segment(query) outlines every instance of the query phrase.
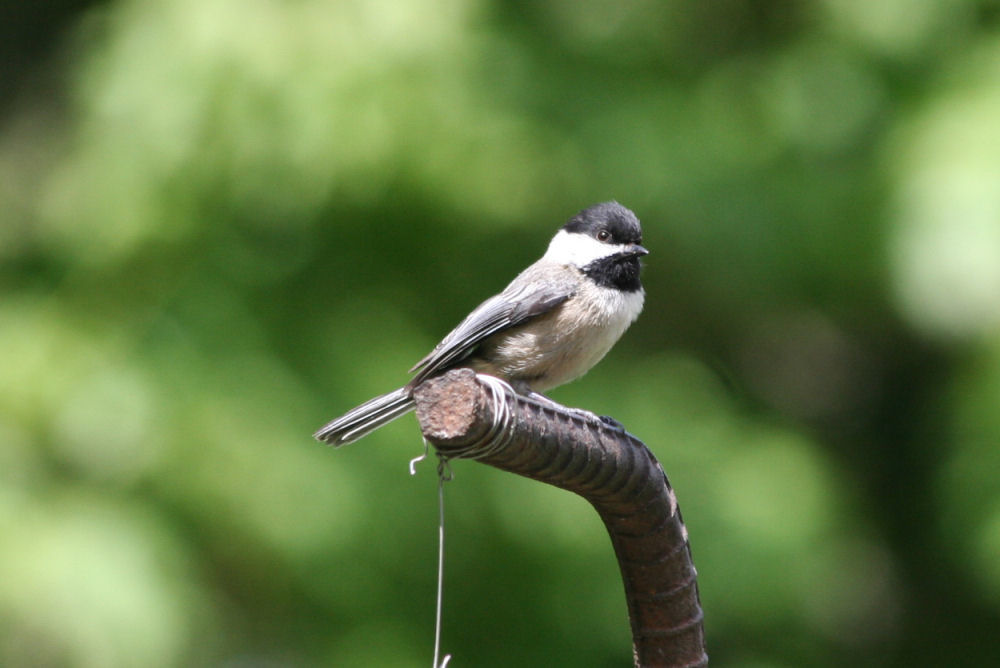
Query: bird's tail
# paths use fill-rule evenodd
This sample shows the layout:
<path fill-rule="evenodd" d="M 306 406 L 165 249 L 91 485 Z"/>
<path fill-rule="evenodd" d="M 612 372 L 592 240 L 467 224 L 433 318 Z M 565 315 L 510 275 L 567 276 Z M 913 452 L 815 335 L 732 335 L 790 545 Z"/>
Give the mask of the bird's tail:
<path fill-rule="evenodd" d="M 355 408 L 325 425 L 314 434 L 315 439 L 336 447 L 353 442 L 361 438 L 384 425 L 414 409 L 415 405 L 410 392 L 405 388 L 400 388 L 394 391 L 374 398 Z"/>

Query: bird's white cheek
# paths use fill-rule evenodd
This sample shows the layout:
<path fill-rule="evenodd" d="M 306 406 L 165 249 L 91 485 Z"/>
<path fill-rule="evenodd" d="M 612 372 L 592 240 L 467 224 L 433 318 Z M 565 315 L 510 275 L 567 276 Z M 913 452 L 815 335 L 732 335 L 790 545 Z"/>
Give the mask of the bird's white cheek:
<path fill-rule="evenodd" d="M 575 266 L 581 268 L 596 260 L 623 251 L 625 246 L 604 244 L 585 234 L 569 233 L 564 230 L 560 230 L 551 241 L 543 259 L 559 264 Z"/>

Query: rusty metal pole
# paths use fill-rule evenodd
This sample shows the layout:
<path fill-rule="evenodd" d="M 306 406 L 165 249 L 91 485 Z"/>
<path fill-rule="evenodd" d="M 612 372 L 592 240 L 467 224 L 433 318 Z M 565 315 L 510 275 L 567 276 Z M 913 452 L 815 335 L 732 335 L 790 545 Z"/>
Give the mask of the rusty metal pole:
<path fill-rule="evenodd" d="M 444 459 L 469 458 L 574 492 L 592 504 L 606 525 L 622 574 L 631 625 L 635 666 L 704 666 L 708 664 L 697 583 L 686 532 L 672 487 L 657 460 L 644 444 L 631 435 L 578 412 L 525 398 L 483 382 L 470 369 L 457 369 L 423 383 L 415 392 L 417 416 L 424 436 Z"/>

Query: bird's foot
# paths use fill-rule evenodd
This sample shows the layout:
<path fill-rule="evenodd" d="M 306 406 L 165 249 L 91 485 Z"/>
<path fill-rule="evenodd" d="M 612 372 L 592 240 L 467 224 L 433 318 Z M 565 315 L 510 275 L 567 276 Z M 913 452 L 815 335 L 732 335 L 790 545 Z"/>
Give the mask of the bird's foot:
<path fill-rule="evenodd" d="M 599 420 L 608 426 L 614 429 L 622 432 L 626 431 L 624 425 L 615 419 L 609 416 L 605 415 L 600 415 L 602 416 L 597 416 Z"/>
<path fill-rule="evenodd" d="M 540 393 L 533 391 L 529 391 L 524 395 L 535 401 L 549 406 L 557 410 L 570 413 L 580 417 L 588 421 L 596 421 L 608 426 L 616 430 L 625 431 L 624 426 L 616 420 L 608 416 L 601 416 L 584 409 L 565 406 Z"/>

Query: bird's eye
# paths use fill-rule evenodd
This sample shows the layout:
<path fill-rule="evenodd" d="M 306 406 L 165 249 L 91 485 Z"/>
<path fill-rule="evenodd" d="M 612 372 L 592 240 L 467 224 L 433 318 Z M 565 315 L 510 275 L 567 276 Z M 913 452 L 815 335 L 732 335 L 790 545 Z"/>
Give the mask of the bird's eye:
<path fill-rule="evenodd" d="M 611 236 L 610 231 L 605 230 L 598 231 L 596 236 L 597 240 L 602 241 L 600 242 L 605 242 L 609 240 Z"/>

